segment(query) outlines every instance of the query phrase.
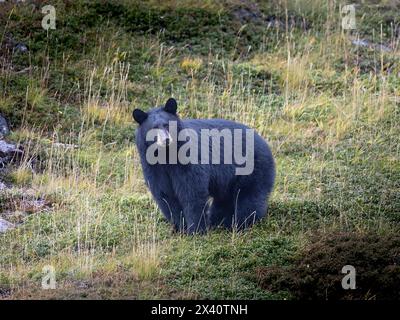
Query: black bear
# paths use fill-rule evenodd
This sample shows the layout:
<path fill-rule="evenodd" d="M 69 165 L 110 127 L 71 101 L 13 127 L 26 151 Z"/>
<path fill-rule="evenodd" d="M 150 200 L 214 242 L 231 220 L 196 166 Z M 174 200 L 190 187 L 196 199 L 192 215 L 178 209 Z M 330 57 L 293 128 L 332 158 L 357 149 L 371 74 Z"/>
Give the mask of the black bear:
<path fill-rule="evenodd" d="M 198 232 L 202 233 L 211 228 L 220 226 L 240 230 L 253 224 L 265 215 L 267 210 L 267 199 L 273 187 L 275 176 L 275 168 L 273 156 L 265 140 L 251 129 L 243 124 L 221 119 L 180 119 L 177 114 L 177 102 L 171 97 L 164 106 L 154 108 L 147 112 L 137 109 L 133 110 L 133 117 L 139 126 L 136 132 L 136 144 L 139 152 L 145 180 L 154 198 L 167 220 L 172 223 L 176 230 L 190 234 Z"/>

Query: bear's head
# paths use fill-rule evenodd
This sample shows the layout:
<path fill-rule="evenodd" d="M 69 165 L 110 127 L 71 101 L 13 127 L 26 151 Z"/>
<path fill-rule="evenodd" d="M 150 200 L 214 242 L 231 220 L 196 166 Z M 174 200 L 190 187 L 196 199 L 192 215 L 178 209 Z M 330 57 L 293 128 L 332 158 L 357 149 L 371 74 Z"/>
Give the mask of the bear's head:
<path fill-rule="evenodd" d="M 137 134 L 142 139 L 146 137 L 150 130 L 155 131 L 156 141 L 159 146 L 167 146 L 175 141 L 176 135 L 176 131 L 179 131 L 181 127 L 181 121 L 177 114 L 177 102 L 173 97 L 167 100 L 164 106 L 154 108 L 146 112 L 137 108 L 133 112 L 133 118 L 139 125 Z M 175 126 L 175 128 L 169 127 L 171 126 Z M 145 142 L 145 144 L 149 144 L 149 142 Z"/>

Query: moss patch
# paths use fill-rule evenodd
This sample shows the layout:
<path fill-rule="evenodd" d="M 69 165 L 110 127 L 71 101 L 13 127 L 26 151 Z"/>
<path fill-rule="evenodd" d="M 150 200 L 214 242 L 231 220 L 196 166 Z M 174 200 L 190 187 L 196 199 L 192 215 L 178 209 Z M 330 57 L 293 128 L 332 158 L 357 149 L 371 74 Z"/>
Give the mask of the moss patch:
<path fill-rule="evenodd" d="M 360 234 L 354 233 L 330 233 L 326 234 L 317 234 L 311 237 L 310 242 L 293 260 L 289 267 L 270 266 L 258 269 L 258 280 L 262 287 L 268 290 L 289 290 L 296 299 L 325 299 L 329 300 L 346 299 L 362 299 L 395 300 L 400 299 L 400 236 L 396 234 L 388 234 L 384 235 L 375 233 Z M 356 273 L 356 289 L 343 290 L 341 283 L 344 276 L 341 271 L 345 265 L 351 265 L 355 267 Z"/>

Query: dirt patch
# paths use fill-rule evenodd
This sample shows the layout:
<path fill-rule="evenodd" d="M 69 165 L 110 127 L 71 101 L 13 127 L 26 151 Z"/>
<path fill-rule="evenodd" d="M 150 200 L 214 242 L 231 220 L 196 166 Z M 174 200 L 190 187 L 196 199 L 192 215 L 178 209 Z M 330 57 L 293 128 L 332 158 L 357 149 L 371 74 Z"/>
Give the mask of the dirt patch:
<path fill-rule="evenodd" d="M 296 299 L 350 300 L 361 299 L 392 300 L 400 300 L 400 235 L 394 234 L 381 235 L 377 234 L 337 233 L 330 234 L 316 234 L 311 237 L 310 242 L 291 262 L 289 267 L 274 266 L 258 268 L 257 277 L 260 285 L 270 291 L 289 290 Z M 356 289 L 342 289 L 342 280 L 345 275 L 341 272 L 344 265 L 351 265 L 355 267 L 356 273 Z"/>
<path fill-rule="evenodd" d="M 35 195 L 34 192 L 28 189 L 21 189 L 16 195 L 13 192 L 5 190 L 0 195 L 0 216 L 3 226 L 9 226 L 6 228 L 0 229 L 0 232 L 4 232 L 23 223 L 26 217 L 33 214 L 37 214 L 48 211 L 51 211 L 55 204 L 55 200 L 50 197 L 41 198 Z"/>
<path fill-rule="evenodd" d="M 40 283 L 27 282 L 15 288 L 1 288 L 0 286 L 0 300 L 39 299 L 70 299 L 74 300 L 85 299 L 93 300 L 102 299 L 147 299 L 151 297 L 155 297 L 159 299 L 181 299 L 185 298 L 182 292 L 178 292 L 164 283 L 163 279 L 141 280 L 137 279 L 134 274 L 126 271 L 120 270 L 112 274 L 105 272 L 95 272 L 92 276 L 85 280 L 75 281 L 77 280 L 68 280 L 57 281 L 56 289 L 50 290 L 45 290 L 40 287 Z M 5 292 L 2 297 L 1 292 Z"/>
<path fill-rule="evenodd" d="M 241 0 L 236 7 L 232 9 L 232 14 L 236 21 L 240 22 L 242 24 L 246 24 L 250 23 L 258 25 L 262 25 L 269 29 L 277 29 L 285 32 L 287 26 L 290 29 L 298 28 L 303 30 L 307 30 L 310 28 L 310 24 L 306 21 L 304 17 L 292 15 L 289 15 L 287 21 L 285 16 L 269 15 L 263 13 L 256 2 Z"/>

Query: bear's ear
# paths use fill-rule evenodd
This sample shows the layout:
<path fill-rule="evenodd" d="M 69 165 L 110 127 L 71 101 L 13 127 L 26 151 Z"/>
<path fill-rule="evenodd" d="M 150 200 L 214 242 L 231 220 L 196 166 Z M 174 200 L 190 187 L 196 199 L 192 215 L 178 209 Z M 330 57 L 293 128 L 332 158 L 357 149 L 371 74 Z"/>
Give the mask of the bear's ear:
<path fill-rule="evenodd" d="M 148 115 L 147 113 L 139 109 L 135 109 L 133 112 L 133 117 L 135 121 L 139 124 L 141 124 L 147 119 Z"/>
<path fill-rule="evenodd" d="M 166 103 L 164 107 L 164 110 L 169 113 L 174 114 L 176 114 L 177 110 L 177 103 L 175 99 L 173 98 L 169 98 Z"/>

